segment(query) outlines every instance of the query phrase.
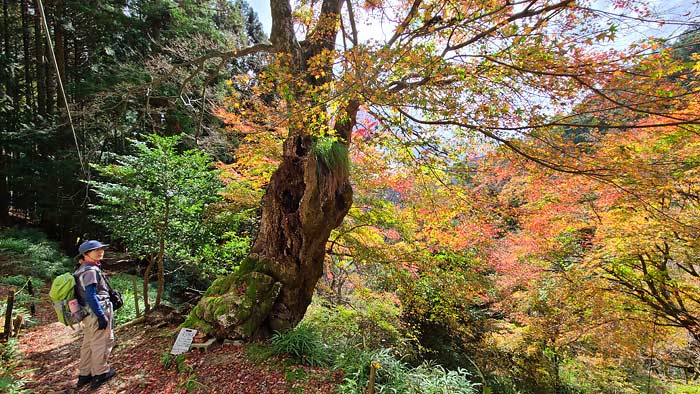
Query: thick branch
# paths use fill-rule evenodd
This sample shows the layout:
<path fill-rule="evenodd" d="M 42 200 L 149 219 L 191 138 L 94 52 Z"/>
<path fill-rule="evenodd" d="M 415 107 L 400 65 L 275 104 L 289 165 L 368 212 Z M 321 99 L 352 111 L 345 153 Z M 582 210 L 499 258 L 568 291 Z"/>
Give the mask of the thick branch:
<path fill-rule="evenodd" d="M 203 70 L 207 61 L 218 57 L 220 60 L 219 70 L 223 64 L 228 60 L 239 58 L 250 54 L 272 50 L 272 46 L 269 44 L 257 44 L 255 45 L 238 50 L 222 52 L 224 51 L 214 51 L 201 56 L 184 63 L 177 64 L 174 66 L 179 67 L 196 65 L 197 69 L 192 73 L 189 74 L 181 86 L 178 96 L 182 96 L 182 92 L 190 81 Z M 168 76 L 164 76 L 162 79 Z"/>
<path fill-rule="evenodd" d="M 277 52 L 288 53 L 299 60 L 298 58 L 300 46 L 295 36 L 293 23 L 291 6 L 288 0 L 270 0 L 272 24 L 271 33 L 271 41 L 274 47 Z"/>

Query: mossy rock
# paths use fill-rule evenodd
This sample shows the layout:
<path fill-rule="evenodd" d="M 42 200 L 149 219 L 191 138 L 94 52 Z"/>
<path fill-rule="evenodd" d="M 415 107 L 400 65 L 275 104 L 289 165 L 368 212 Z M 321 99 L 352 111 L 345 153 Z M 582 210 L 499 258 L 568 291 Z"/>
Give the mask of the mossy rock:
<path fill-rule="evenodd" d="M 191 312 L 183 326 L 201 330 L 208 334 L 221 338 L 249 338 L 255 335 L 259 327 L 267 318 L 280 292 L 282 285 L 270 276 L 259 272 L 251 272 L 243 273 L 239 272 L 216 280 L 208 290 L 198 304 Z"/>
<path fill-rule="evenodd" d="M 232 284 L 235 281 L 237 273 L 233 273 L 223 277 L 217 278 L 210 286 L 207 290 L 204 295 L 205 297 L 210 296 L 214 296 L 226 293 L 230 288 Z"/>
<path fill-rule="evenodd" d="M 214 331 L 214 327 L 201 318 L 201 309 L 199 306 L 195 306 L 186 319 L 180 326 L 180 328 L 186 327 L 187 328 L 193 328 L 205 333 L 209 333 Z"/>

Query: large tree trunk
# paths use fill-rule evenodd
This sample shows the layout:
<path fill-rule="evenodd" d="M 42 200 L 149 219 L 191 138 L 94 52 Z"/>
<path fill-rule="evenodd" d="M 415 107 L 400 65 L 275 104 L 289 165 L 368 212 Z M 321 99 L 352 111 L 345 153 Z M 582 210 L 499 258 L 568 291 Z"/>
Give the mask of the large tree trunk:
<path fill-rule="evenodd" d="M 220 338 L 229 338 L 266 336 L 273 332 L 294 327 L 302 318 L 311 301 L 316 284 L 322 274 L 326 243 L 332 229 L 339 225 L 352 204 L 352 191 L 345 168 L 327 168 L 311 151 L 313 137 L 289 137 L 284 144 L 284 160 L 273 176 L 264 196 L 260 229 L 249 256 L 242 264 L 239 272 L 216 280 L 190 315 L 185 325 L 197 328 Z"/>
<path fill-rule="evenodd" d="M 3 52 L 6 58 L 10 59 L 10 39 L 9 28 L 10 24 L 9 17 L 9 0 L 3 0 Z"/>
<path fill-rule="evenodd" d="M 67 84 L 65 67 L 66 63 L 65 38 L 63 26 L 63 0 L 59 0 L 55 2 L 54 17 L 54 32 L 55 36 L 54 43 L 54 49 L 58 72 L 56 84 L 57 88 L 57 107 L 64 107 L 66 105 L 63 101 L 63 97 L 67 97 L 67 93 L 64 90 Z"/>
<path fill-rule="evenodd" d="M 343 164 L 328 163 L 347 163 L 347 149 L 359 106 L 358 102 L 352 100 L 337 114 L 333 132 L 336 138 L 331 154 L 346 156 L 330 158 L 317 155 L 313 149 L 317 139 L 313 126 L 296 128 L 292 125 L 283 147 L 283 158 L 279 167 L 272 176 L 263 199 L 260 229 L 249 255 L 236 274 L 217 279 L 210 287 L 183 325 L 197 328 L 220 338 L 246 338 L 269 335 L 273 332 L 293 328 L 303 317 L 313 295 L 315 287 L 322 274 L 325 249 L 331 230 L 340 225 L 352 204 L 352 190 L 348 178 L 348 168 Z M 325 84 L 333 73 L 331 61 L 326 66 L 326 77 L 310 76 L 306 68 L 307 62 L 318 54 L 334 49 L 342 0 L 323 0 L 319 27 L 310 33 L 303 44 L 296 41 L 293 27 L 291 7 L 288 0 L 270 0 L 273 23 L 271 39 L 278 54 L 290 59 L 289 65 L 295 80 L 304 80 L 317 86 Z M 296 101 L 303 102 L 307 99 L 301 90 L 288 104 L 292 108 Z M 322 98 L 309 107 L 325 109 Z"/>
<path fill-rule="evenodd" d="M 286 140 L 284 161 L 272 178 L 264 199 L 260 231 L 251 250 L 251 256 L 259 256 L 270 262 L 270 267 L 259 267 L 282 284 L 281 292 L 268 317 L 269 329 L 278 330 L 293 327 L 301 320 L 311 300 L 316 284 L 322 275 L 326 244 L 332 229 L 340 225 L 352 203 L 352 190 L 347 177 L 347 170 L 342 168 L 328 169 L 311 152 L 312 137 L 296 137 Z"/>
<path fill-rule="evenodd" d="M 53 114 L 54 108 L 55 90 L 56 82 L 54 72 L 54 66 L 52 63 L 50 49 L 48 43 L 45 43 L 44 48 L 44 73 L 45 81 L 44 85 L 46 94 L 45 95 L 45 102 L 46 114 Z M 45 16 L 47 19 L 47 25 L 50 29 L 52 25 L 52 19 L 51 8 L 47 5 L 45 8 Z"/>
<path fill-rule="evenodd" d="M 0 148 L 0 225 L 8 223 L 9 215 L 9 210 L 11 206 L 9 182 L 9 173 L 10 167 L 9 165 L 10 157 L 9 153 L 4 148 Z"/>

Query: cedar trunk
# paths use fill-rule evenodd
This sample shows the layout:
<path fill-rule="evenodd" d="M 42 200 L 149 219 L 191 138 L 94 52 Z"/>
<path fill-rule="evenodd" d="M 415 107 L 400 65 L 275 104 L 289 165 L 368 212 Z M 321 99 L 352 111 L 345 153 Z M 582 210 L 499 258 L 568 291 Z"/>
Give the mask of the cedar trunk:
<path fill-rule="evenodd" d="M 46 89 L 45 72 L 44 57 L 43 40 L 46 40 L 42 34 L 41 19 L 36 4 L 34 10 L 34 49 L 35 67 L 36 73 L 35 78 L 37 86 L 37 111 L 41 116 L 46 115 Z"/>
<path fill-rule="evenodd" d="M 31 60 L 32 56 L 30 50 L 30 32 L 28 8 L 27 0 L 21 0 L 22 28 L 24 74 L 25 83 L 24 90 L 26 105 L 34 111 L 33 94 L 34 90 L 31 75 Z"/>

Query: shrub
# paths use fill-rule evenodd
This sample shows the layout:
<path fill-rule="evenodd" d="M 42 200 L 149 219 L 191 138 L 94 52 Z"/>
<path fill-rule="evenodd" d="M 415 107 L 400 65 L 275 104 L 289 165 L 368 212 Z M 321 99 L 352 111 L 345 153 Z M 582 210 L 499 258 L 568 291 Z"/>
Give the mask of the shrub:
<path fill-rule="evenodd" d="M 470 375 L 466 370 L 460 368 L 456 371 L 447 370 L 439 365 L 433 365 L 425 363 L 411 370 L 406 375 L 408 384 L 410 388 L 409 392 L 432 394 L 468 394 L 477 392 L 477 387 L 480 385 L 472 382 L 468 379 Z"/>
<path fill-rule="evenodd" d="M 355 352 L 349 351 L 343 353 L 337 357 L 334 367 L 345 372 L 345 377 L 343 382 L 339 388 L 340 393 L 355 394 L 362 394 L 368 383 L 370 374 L 370 364 L 375 361 L 380 367 L 381 373 L 377 372 L 375 383 L 375 392 L 380 393 L 399 392 L 404 393 L 408 391 L 405 385 L 405 365 L 400 361 L 393 357 L 389 349 L 381 349 L 377 351 L 359 351 Z"/>
<path fill-rule="evenodd" d="M 4 253 L 19 255 L 24 254 L 29 244 L 24 239 L 10 238 L 6 238 L 4 239 L 0 239 L 0 251 Z M 6 233 L 8 232 L 3 232 L 3 237 L 9 237 L 12 236 Z"/>
<path fill-rule="evenodd" d="M 8 276 L 0 277 L 0 283 L 13 286 L 20 288 L 24 286 L 27 282 L 29 277 L 22 275 L 16 275 L 12 276 Z M 32 278 L 32 284 L 35 289 L 38 289 L 42 287 L 44 283 L 41 279 Z"/>
<path fill-rule="evenodd" d="M 308 309 L 303 322 L 317 330 L 332 348 L 337 349 L 352 347 L 365 349 L 388 348 L 398 349 L 402 354 L 408 354 L 412 352 L 410 341 L 411 334 L 403 326 L 399 318 L 401 311 L 388 297 L 370 294 L 351 298 L 352 305 L 331 305 L 323 301 L 315 301 Z"/>
<path fill-rule="evenodd" d="M 191 372 L 192 368 L 185 363 L 186 359 L 186 354 L 174 355 L 167 353 L 163 353 L 161 356 L 160 361 L 163 367 L 167 370 L 171 369 L 174 365 L 178 373 L 183 372 Z"/>
<path fill-rule="evenodd" d="M 376 372 L 375 383 L 375 392 L 379 393 L 438 394 L 467 394 L 476 393 L 478 384 L 469 381 L 469 375 L 465 370 L 449 371 L 438 365 L 425 363 L 415 368 L 410 367 L 392 355 L 390 349 L 382 349 L 378 351 L 347 352 L 337 357 L 335 367 L 342 369 L 346 373 L 344 381 L 339 387 L 340 393 L 361 394 L 368 383 L 371 363 L 376 363 L 379 367 Z"/>

